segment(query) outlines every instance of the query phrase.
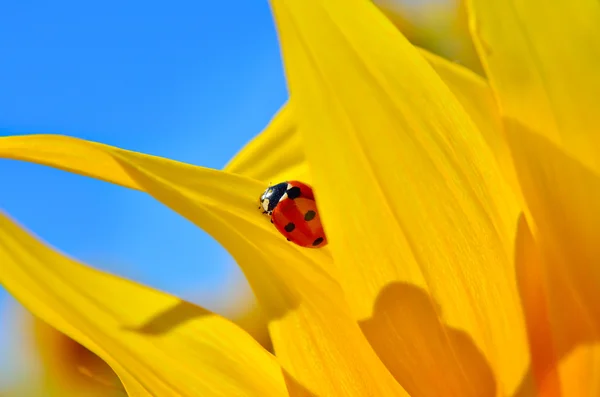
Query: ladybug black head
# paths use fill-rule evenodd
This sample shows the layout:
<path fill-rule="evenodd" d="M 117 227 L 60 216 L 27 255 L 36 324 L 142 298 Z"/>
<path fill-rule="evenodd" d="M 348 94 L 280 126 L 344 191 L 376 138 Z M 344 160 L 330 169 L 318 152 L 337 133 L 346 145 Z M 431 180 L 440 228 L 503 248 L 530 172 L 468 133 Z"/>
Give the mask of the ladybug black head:
<path fill-rule="evenodd" d="M 261 209 L 262 209 L 264 214 L 271 215 L 273 211 L 283 197 L 286 193 L 288 186 L 288 182 L 283 182 L 277 184 L 273 186 L 268 187 L 263 193 L 260 198 Z"/>

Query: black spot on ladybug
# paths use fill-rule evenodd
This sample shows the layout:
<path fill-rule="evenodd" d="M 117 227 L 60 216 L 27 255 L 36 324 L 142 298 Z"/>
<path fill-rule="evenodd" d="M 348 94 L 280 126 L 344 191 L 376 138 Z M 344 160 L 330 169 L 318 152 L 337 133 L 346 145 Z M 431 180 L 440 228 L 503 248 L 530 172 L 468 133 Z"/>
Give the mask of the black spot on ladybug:
<path fill-rule="evenodd" d="M 299 187 L 295 186 L 287 190 L 287 194 L 288 198 L 292 199 L 292 200 L 297 198 L 301 196 L 301 190 Z"/>
<path fill-rule="evenodd" d="M 291 223 L 289 223 L 284 227 L 285 231 L 289 233 L 290 232 L 292 232 L 295 228 L 295 224 L 290 222 Z"/>
<path fill-rule="evenodd" d="M 274 223 L 272 219 L 269 221 L 272 223 Z"/>
<path fill-rule="evenodd" d="M 314 241 L 312 244 L 313 246 L 317 246 L 322 243 L 324 239 L 321 237 L 320 237 L 315 240 Z"/>
<path fill-rule="evenodd" d="M 285 239 L 288 241 L 293 241 L 291 239 L 287 238 Z"/>
<path fill-rule="evenodd" d="M 310 210 L 305 213 L 304 218 L 305 221 L 310 221 L 315 218 L 317 212 Z"/>

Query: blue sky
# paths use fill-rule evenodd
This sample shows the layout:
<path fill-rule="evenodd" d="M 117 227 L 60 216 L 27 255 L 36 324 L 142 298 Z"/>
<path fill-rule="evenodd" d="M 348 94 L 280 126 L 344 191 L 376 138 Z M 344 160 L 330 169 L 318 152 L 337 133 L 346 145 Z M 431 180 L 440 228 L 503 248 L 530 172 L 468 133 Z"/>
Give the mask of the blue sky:
<path fill-rule="evenodd" d="M 47 133 L 69 135 L 219 169 L 247 142 L 262 129 L 287 97 L 274 27 L 267 2 L 263 0 L 142 2 L 109 0 L 98 2 L 30 0 L 3 2 L 0 8 L 0 135 Z M 74 257 L 106 270 L 182 296 L 193 296 L 210 307 L 212 297 L 241 277 L 236 266 L 226 252 L 211 238 L 184 219 L 143 194 L 82 177 L 32 164 L 0 159 L 0 208 L 50 244 Z M 0 357 L 7 357 L 9 312 L 7 292 L 0 290 Z"/>

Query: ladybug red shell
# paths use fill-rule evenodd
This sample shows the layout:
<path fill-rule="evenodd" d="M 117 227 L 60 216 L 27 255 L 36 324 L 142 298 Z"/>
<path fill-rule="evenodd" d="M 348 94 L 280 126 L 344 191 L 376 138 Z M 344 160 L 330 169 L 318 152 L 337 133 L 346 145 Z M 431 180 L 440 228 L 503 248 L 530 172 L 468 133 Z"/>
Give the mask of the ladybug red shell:
<path fill-rule="evenodd" d="M 304 183 L 297 181 L 287 181 L 268 187 L 260 197 L 260 208 L 263 212 L 271 217 L 271 221 L 280 233 L 284 235 L 288 240 L 302 247 L 319 248 L 326 245 L 327 241 L 317 208 L 312 188 Z"/>

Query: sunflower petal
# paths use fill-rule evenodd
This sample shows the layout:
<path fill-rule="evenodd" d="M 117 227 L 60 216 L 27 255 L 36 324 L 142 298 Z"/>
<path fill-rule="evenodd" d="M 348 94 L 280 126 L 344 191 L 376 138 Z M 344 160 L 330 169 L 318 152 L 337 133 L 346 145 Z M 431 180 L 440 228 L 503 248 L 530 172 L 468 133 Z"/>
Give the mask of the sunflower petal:
<path fill-rule="evenodd" d="M 27 308 L 45 321 L 92 350 L 107 362 L 119 374 L 130 392 L 134 390 L 145 395 L 181 395 L 185 396 L 206 395 L 218 396 L 233 395 L 287 395 L 280 368 L 273 357 L 240 328 L 219 316 L 173 297 L 86 267 L 57 253 L 30 236 L 5 216 L 0 213 L 0 283 Z M 171 317 L 161 317 L 161 312 L 172 311 Z M 179 324 L 173 322 L 176 315 Z"/>
<path fill-rule="evenodd" d="M 43 370 L 43 378 L 40 382 L 51 388 L 59 389 L 63 397 L 85 395 L 90 397 L 97 396 L 120 396 L 125 395 L 125 391 L 117 375 L 107 363 L 85 347 L 47 324 L 36 317 L 28 316 L 26 326 L 23 333 L 29 337 L 25 342 L 32 346 Z"/>
<path fill-rule="evenodd" d="M 473 72 L 461 66 L 421 49 L 420 54 L 426 59 L 462 106 L 475 125 L 494 155 L 503 175 L 517 197 L 520 193 L 518 183 L 509 149 L 505 139 L 501 120 L 493 94 L 488 82 Z"/>
<path fill-rule="evenodd" d="M 324 224 L 346 296 L 376 351 L 411 396 L 443 395 L 492 396 L 498 391 L 514 391 L 527 364 L 526 338 L 512 265 L 512 245 L 518 210 L 513 194 L 501 175 L 491 150 L 455 98 L 421 56 L 368 0 L 292 1 L 273 1 L 287 73 L 290 95 L 302 124 L 301 131 Z"/>
<path fill-rule="evenodd" d="M 571 396 L 594 397 L 600 395 L 600 346 L 596 341 L 592 344 L 587 344 L 577 347 L 568 355 L 563 360 L 559 367 L 559 372 L 561 376 L 561 384 L 564 396 Z"/>
<path fill-rule="evenodd" d="M 302 249 L 286 241 L 257 209 L 259 196 L 266 186 L 258 181 L 229 173 L 202 168 L 73 138 L 54 136 L 0 137 L 0 156 L 36 162 L 144 191 L 187 218 L 216 238 L 233 256 L 244 272 L 270 322 L 269 327 L 277 357 L 284 368 L 288 387 L 296 393 L 304 387 L 318 395 L 367 395 L 375 391 L 377 395 L 403 395 L 396 382 L 387 380 L 389 375 L 368 343 L 350 313 L 339 286 L 332 276 L 335 272 L 329 251 L 325 249 Z"/>
<path fill-rule="evenodd" d="M 512 397 L 520 397 L 538 396 L 551 397 L 574 396 L 597 396 L 600 389 L 600 346 L 597 342 L 585 343 L 570 342 L 565 344 L 554 330 L 553 326 L 563 327 L 555 322 L 559 321 L 550 310 L 557 310 L 556 304 L 558 300 L 556 279 L 552 275 L 552 270 L 545 267 L 542 254 L 523 216 L 520 220 L 517 237 L 516 266 L 517 279 L 525 313 L 532 360 L 531 365 L 517 392 Z M 565 296 L 572 295 L 568 292 Z"/>
<path fill-rule="evenodd" d="M 286 103 L 265 129 L 236 155 L 223 170 L 243 175 L 266 182 L 283 181 L 293 179 L 301 180 L 308 183 L 312 182 L 299 134 L 301 123 L 292 107 L 292 103 Z M 503 135 L 501 121 L 492 92 L 486 80 L 464 67 L 451 62 L 423 49 L 418 50 L 452 92 L 476 125 L 495 155 L 505 176 L 517 193 L 518 185 L 507 145 Z"/>
<path fill-rule="evenodd" d="M 564 146 L 570 152 L 595 169 L 600 169 L 600 158 L 597 153 L 600 147 L 600 135 L 596 133 L 600 120 L 598 109 L 598 94 L 600 90 L 600 45 L 600 2 L 592 0 L 555 1 L 531 0 L 527 1 L 507 0 L 469 0 L 470 7 L 472 34 L 479 54 L 498 99 L 503 116 L 516 120 L 532 130 L 542 132 L 552 141 Z"/>
<path fill-rule="evenodd" d="M 304 152 L 301 147 L 300 137 L 297 132 L 298 124 L 290 104 L 286 103 L 262 132 L 242 149 L 225 167 L 225 171 L 242 175 L 268 183 L 276 183 L 288 180 L 299 180 L 309 182 L 310 175 L 305 160 Z"/>
<path fill-rule="evenodd" d="M 576 160 L 545 137 L 533 132 L 517 121 L 507 121 L 507 135 L 527 207 L 527 223 L 530 229 L 529 254 L 521 256 L 521 261 L 517 260 L 517 273 L 531 340 L 536 341 L 532 346 L 532 371 L 536 385 L 547 387 L 553 376 L 555 385 L 561 384 L 566 395 L 582 395 L 563 388 L 567 382 L 573 383 L 571 370 L 580 359 L 593 361 L 597 358 L 586 355 L 568 359 L 565 369 L 558 366 L 568 356 L 572 356 L 578 347 L 600 342 L 600 294 L 597 289 L 600 282 L 600 249 L 597 243 L 600 236 L 600 175 Z M 586 393 L 595 394 L 594 387 Z M 594 380 L 588 379 L 588 385 Z"/>

